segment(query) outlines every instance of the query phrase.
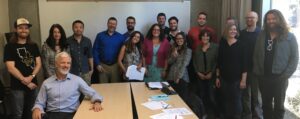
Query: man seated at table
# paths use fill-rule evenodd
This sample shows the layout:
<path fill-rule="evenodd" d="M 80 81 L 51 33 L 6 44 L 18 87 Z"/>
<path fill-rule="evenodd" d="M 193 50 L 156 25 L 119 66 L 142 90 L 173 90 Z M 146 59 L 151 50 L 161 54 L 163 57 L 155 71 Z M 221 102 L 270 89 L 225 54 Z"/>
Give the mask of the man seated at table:
<path fill-rule="evenodd" d="M 71 58 L 69 54 L 65 52 L 58 53 L 55 58 L 56 74 L 50 77 L 43 82 L 34 106 L 32 110 L 33 111 L 32 118 L 35 119 L 47 118 L 48 119 L 72 119 L 80 103 L 79 100 L 80 93 L 82 93 L 90 98 L 93 104 L 92 109 L 96 112 L 102 110 L 101 102 L 103 101 L 103 98 L 93 89 L 86 84 L 83 79 L 77 76 L 70 73 L 69 72 L 71 64 Z"/>

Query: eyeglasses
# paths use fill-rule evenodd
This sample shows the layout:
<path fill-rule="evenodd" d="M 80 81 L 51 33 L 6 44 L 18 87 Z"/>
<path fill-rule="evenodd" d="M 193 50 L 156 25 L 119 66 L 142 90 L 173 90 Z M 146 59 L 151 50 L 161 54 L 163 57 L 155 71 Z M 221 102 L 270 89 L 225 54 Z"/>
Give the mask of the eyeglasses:
<path fill-rule="evenodd" d="M 255 19 L 255 17 L 245 17 L 245 19 Z"/>
<path fill-rule="evenodd" d="M 270 51 L 272 50 L 273 42 L 273 40 L 268 40 L 267 44 L 268 42 L 267 50 Z"/>
<path fill-rule="evenodd" d="M 185 38 L 174 38 L 177 40 L 183 39 Z"/>

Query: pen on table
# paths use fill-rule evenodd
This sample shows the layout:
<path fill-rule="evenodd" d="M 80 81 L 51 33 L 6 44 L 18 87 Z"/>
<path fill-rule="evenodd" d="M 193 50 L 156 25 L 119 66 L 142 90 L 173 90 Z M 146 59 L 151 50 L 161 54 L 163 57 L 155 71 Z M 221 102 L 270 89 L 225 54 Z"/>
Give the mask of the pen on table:
<path fill-rule="evenodd" d="M 169 105 L 168 103 L 164 108 L 165 109 L 167 109 Z"/>

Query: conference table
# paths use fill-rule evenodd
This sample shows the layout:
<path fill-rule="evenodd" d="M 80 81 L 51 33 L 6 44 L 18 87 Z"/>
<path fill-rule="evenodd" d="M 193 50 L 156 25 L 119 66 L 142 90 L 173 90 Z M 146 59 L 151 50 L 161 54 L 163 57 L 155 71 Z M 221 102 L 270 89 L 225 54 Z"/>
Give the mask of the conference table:
<path fill-rule="evenodd" d="M 92 110 L 88 110 L 90 109 L 92 105 L 90 101 L 91 100 L 83 100 L 78 109 L 73 119 L 133 119 L 132 106 L 131 95 L 130 84 L 128 83 L 107 83 L 105 84 L 93 84 L 91 87 L 96 90 L 99 94 L 103 96 L 104 100 L 102 103 L 103 110 L 99 112 L 95 112 Z"/>
<path fill-rule="evenodd" d="M 153 95 L 155 95 L 164 94 L 159 90 L 151 90 L 146 86 L 144 82 L 134 82 L 132 83 L 131 84 L 131 89 L 133 94 L 134 100 L 134 101 L 138 115 L 138 118 L 141 119 L 150 119 L 150 116 L 153 115 L 158 114 L 163 112 L 160 110 L 150 110 L 141 104 L 147 102 L 149 97 Z M 164 101 L 168 104 L 172 106 L 171 108 L 182 108 L 182 107 L 186 108 L 194 114 L 190 115 L 186 115 L 182 117 L 185 119 L 199 119 L 177 94 L 175 95 L 169 95 L 170 100 Z"/>
<path fill-rule="evenodd" d="M 150 110 L 141 104 L 147 102 L 149 97 L 153 95 L 164 94 L 159 90 L 149 90 L 144 82 L 133 82 L 131 83 L 115 83 L 93 84 L 91 87 L 97 91 L 101 95 L 104 97 L 104 101 L 102 103 L 103 110 L 99 112 L 95 112 L 90 109 L 92 105 L 90 100 L 83 100 L 78 109 L 73 119 L 131 119 L 135 118 L 142 119 L 150 119 L 151 115 L 162 113 L 162 110 Z M 192 112 L 192 115 L 185 115 L 183 119 L 199 119 L 178 95 L 170 95 L 168 100 L 164 102 L 171 105 L 170 109 L 175 108 L 185 108 Z M 137 114 L 137 117 L 132 116 Z M 134 101 L 132 104 L 132 99 Z M 136 112 L 132 110 L 136 110 Z"/>

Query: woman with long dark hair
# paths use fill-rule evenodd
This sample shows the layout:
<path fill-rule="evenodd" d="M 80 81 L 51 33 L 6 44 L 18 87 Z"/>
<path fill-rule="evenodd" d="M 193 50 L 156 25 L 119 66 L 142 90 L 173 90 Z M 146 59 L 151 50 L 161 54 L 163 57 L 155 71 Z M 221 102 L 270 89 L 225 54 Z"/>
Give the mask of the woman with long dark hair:
<path fill-rule="evenodd" d="M 175 35 L 175 41 L 172 46 L 171 48 L 171 52 L 169 54 L 168 61 L 167 59 L 169 70 L 168 68 L 168 72 L 167 79 L 168 81 L 178 94 L 182 97 L 184 101 L 187 101 L 187 96 L 189 92 L 188 89 L 189 82 L 189 78 L 188 74 L 187 67 L 190 62 L 192 55 L 192 51 L 191 49 L 187 47 L 187 43 L 185 34 L 182 32 L 180 32 Z"/>
<path fill-rule="evenodd" d="M 141 43 L 143 40 L 142 34 L 138 31 L 133 31 L 135 32 L 132 32 L 129 38 L 122 47 L 119 54 L 118 59 L 118 63 L 124 75 L 125 75 L 128 67 L 132 65 L 136 65 L 138 70 L 140 70 L 143 65 L 143 61 L 142 52 Z M 126 79 L 125 76 L 124 79 Z"/>
<path fill-rule="evenodd" d="M 144 39 L 143 48 L 143 53 L 147 70 L 146 76 L 144 80 L 146 82 L 161 81 L 165 78 L 166 74 L 167 64 L 167 58 L 170 47 L 170 45 L 167 39 L 165 38 L 163 33 L 161 33 L 161 27 L 157 24 L 153 24 L 148 32 L 148 33 L 145 40 Z"/>
<path fill-rule="evenodd" d="M 64 30 L 62 26 L 58 24 L 53 24 L 50 29 L 49 31 L 49 35 L 46 41 L 42 47 L 42 52 L 41 57 L 42 55 L 42 61 L 44 72 L 44 76 L 47 78 L 55 74 L 55 55 L 63 51 L 69 51 L 68 46 L 66 39 L 66 35 Z"/>

